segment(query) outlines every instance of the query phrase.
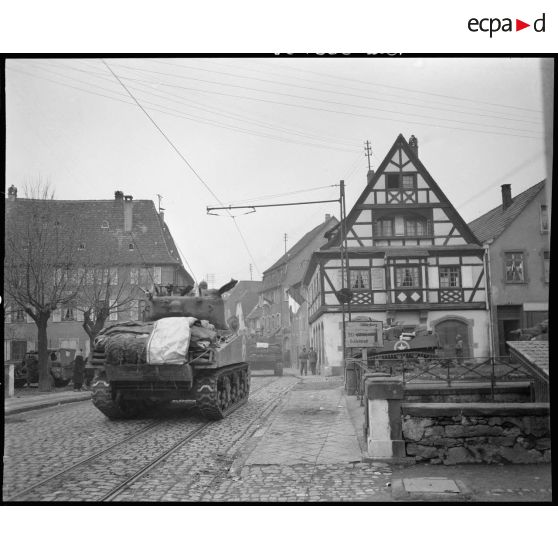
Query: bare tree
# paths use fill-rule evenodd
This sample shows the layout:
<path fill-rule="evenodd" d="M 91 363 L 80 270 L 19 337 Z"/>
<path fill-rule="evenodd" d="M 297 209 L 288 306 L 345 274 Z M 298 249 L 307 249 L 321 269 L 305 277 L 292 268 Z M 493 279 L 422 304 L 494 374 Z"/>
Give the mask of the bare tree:
<path fill-rule="evenodd" d="M 83 321 L 82 326 L 90 340 L 90 347 L 94 347 L 94 339 L 103 328 L 111 313 L 123 310 L 128 310 L 132 307 L 132 303 L 137 299 L 136 285 L 131 285 L 127 274 L 122 273 L 123 269 L 118 269 L 118 262 L 116 257 L 106 257 L 103 261 L 89 266 L 85 273 L 85 278 L 77 297 L 77 306 L 83 313 Z M 92 350 L 89 357 L 92 358 L 93 352 Z"/>
<path fill-rule="evenodd" d="M 67 217 L 61 222 L 47 192 L 46 200 L 42 195 L 39 199 L 7 202 L 6 223 L 4 273 L 4 288 L 8 299 L 21 307 L 33 320 L 38 328 L 39 387 L 40 391 L 48 391 L 52 387 L 48 372 L 47 322 L 54 310 L 75 300 L 84 278 L 85 269 L 78 260 L 77 251 L 80 235 L 77 218 Z"/>

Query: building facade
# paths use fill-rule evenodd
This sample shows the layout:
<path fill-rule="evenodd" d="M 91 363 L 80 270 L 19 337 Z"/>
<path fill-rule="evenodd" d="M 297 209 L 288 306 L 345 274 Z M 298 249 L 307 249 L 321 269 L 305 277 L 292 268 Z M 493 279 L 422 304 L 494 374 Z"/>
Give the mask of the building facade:
<path fill-rule="evenodd" d="M 261 325 L 261 334 L 265 336 L 277 336 L 281 337 L 285 366 L 296 366 L 298 353 L 302 344 L 307 346 L 308 334 L 307 321 L 303 330 L 300 326 L 301 320 L 297 322 L 297 330 L 294 340 L 292 334 L 293 314 L 298 312 L 300 303 L 305 304 L 301 288 L 296 285 L 300 284 L 313 252 L 325 243 L 324 234 L 337 225 L 339 221 L 327 213 L 323 222 L 308 232 L 268 269 L 264 271 L 259 303 L 261 313 L 255 309 L 251 316 L 258 319 Z M 289 291 L 293 286 L 295 291 L 289 295 Z"/>
<path fill-rule="evenodd" d="M 144 290 L 153 290 L 154 286 L 179 285 L 192 285 L 194 281 L 183 266 L 179 253 L 162 214 L 157 212 L 152 200 L 133 200 L 132 196 L 126 196 L 121 192 L 115 192 L 115 200 L 42 200 L 17 198 L 17 188 L 11 187 L 6 202 L 6 228 L 12 227 L 12 231 L 22 227 L 37 214 L 48 214 L 50 225 L 67 220 L 72 216 L 77 216 L 79 225 L 75 232 L 81 236 L 76 257 L 90 264 L 83 280 L 84 290 L 89 287 L 89 278 L 101 271 L 110 277 L 110 287 L 106 292 L 112 310 L 104 326 L 113 322 L 142 319 L 147 303 Z M 48 348 L 67 348 L 82 349 L 86 356 L 90 350 L 90 340 L 83 327 L 83 309 L 77 299 L 54 310 L 47 324 Z M 37 336 L 37 326 L 24 310 L 7 298 L 4 316 L 4 359 L 20 360 L 27 350 L 36 350 Z M 118 300 L 126 300 L 125 304 L 119 305 Z"/>
<path fill-rule="evenodd" d="M 547 203 L 546 181 L 544 180 L 512 198 L 511 184 L 502 185 L 502 204 L 468 224 L 478 239 L 487 246 L 489 259 L 490 291 L 490 303 L 493 328 L 493 341 L 495 354 L 504 355 L 508 353 L 507 341 L 513 339 L 509 332 L 522 328 L 528 328 L 548 318 L 549 280 L 550 267 L 549 210 Z"/>
<path fill-rule="evenodd" d="M 407 141 L 400 134 L 375 173 L 369 171 L 368 184 L 347 216 L 345 222 L 330 234 L 328 243 L 313 254 L 303 281 L 308 290 L 308 314 L 311 341 L 323 355 L 326 373 L 341 374 L 343 369 L 343 309 L 347 319 L 368 319 L 386 324 L 420 324 L 438 333 L 443 353 L 454 354 L 457 335 L 462 335 L 465 357 L 489 355 L 489 313 L 487 309 L 484 252 L 483 247 L 421 162 L 418 156 L 418 142 L 413 136 Z M 341 288 L 349 288 L 353 298 L 343 307 L 338 297 Z M 347 254 L 342 263 L 343 245 L 346 237 Z"/>
<path fill-rule="evenodd" d="M 259 300 L 259 294 L 262 285 L 262 281 L 254 281 L 240 280 L 232 290 L 223 295 L 225 311 L 225 318 L 227 322 L 234 315 L 238 320 L 240 333 L 256 333 L 249 328 L 248 316 Z"/>

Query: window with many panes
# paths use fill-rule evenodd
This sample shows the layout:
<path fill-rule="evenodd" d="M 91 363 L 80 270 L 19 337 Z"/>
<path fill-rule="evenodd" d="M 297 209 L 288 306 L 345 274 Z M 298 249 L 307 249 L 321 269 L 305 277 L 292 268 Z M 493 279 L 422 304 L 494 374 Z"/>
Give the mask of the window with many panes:
<path fill-rule="evenodd" d="M 12 316 L 12 322 L 21 323 L 26 321 L 26 314 L 23 308 L 19 307 L 13 311 Z"/>
<path fill-rule="evenodd" d="M 525 282 L 525 265 L 523 252 L 505 252 L 505 282 Z"/>
<path fill-rule="evenodd" d="M 397 188 L 415 188 L 417 184 L 416 177 L 416 173 L 386 173 L 386 186 L 388 189 Z"/>
<path fill-rule="evenodd" d="M 73 305 L 64 305 L 66 306 L 62 306 L 61 319 L 63 321 L 73 321 L 76 319 L 76 315 L 75 308 Z"/>
<path fill-rule="evenodd" d="M 455 288 L 460 287 L 460 270 L 459 266 L 445 266 L 439 268 L 439 282 L 441 288 Z"/>
<path fill-rule="evenodd" d="M 409 218 L 405 220 L 405 232 L 406 236 L 426 236 L 428 233 L 427 221 L 421 219 L 413 218 Z"/>
<path fill-rule="evenodd" d="M 544 275 L 544 280 L 547 284 L 549 281 L 550 258 L 550 251 L 544 251 L 543 254 Z"/>
<path fill-rule="evenodd" d="M 418 266 L 401 266 L 395 268 L 395 286 L 398 287 L 415 287 L 415 288 L 420 286 L 420 271 Z"/>
<path fill-rule="evenodd" d="M 370 282 L 369 271 L 366 269 L 350 269 L 350 289 L 370 289 Z"/>
<path fill-rule="evenodd" d="M 393 236 L 393 219 L 388 219 L 382 218 L 384 219 L 379 219 L 376 223 L 376 236 Z"/>

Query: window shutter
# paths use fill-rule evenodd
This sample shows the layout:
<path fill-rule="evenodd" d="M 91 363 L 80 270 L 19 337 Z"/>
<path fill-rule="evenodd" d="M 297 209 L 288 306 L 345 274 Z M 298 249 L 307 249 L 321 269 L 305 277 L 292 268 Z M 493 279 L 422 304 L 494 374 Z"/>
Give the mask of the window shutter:
<path fill-rule="evenodd" d="M 154 267 L 153 270 L 153 277 L 154 283 L 159 284 L 161 283 L 161 267 Z"/>
<path fill-rule="evenodd" d="M 109 321 L 117 321 L 118 319 L 118 311 L 116 308 L 112 310 L 112 306 L 116 303 L 116 300 L 110 298 L 109 303 L 109 308 L 111 308 L 109 315 Z"/>
<path fill-rule="evenodd" d="M 7 323 L 11 323 L 12 319 L 11 311 L 11 306 L 5 306 L 4 315 L 4 322 Z"/>
<path fill-rule="evenodd" d="M 60 308 L 56 308 L 52 313 L 52 321 L 55 322 L 60 322 L 61 320 L 62 312 Z"/>
<path fill-rule="evenodd" d="M 138 283 L 139 277 L 139 272 L 138 268 L 134 267 L 130 268 L 130 284 L 135 285 L 139 284 Z"/>

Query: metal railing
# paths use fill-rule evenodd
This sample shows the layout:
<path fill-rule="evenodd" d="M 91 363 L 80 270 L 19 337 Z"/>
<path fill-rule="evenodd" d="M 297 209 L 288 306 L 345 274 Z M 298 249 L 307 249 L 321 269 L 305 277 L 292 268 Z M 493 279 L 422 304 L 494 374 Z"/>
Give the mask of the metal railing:
<path fill-rule="evenodd" d="M 384 359 L 378 358 L 370 359 L 366 363 L 361 359 L 351 358 L 345 359 L 346 385 L 354 386 L 354 393 L 362 402 L 364 393 L 364 378 L 366 374 L 379 373 L 400 377 L 404 385 L 409 384 L 443 384 L 450 388 L 453 384 L 474 383 L 489 383 L 491 387 L 491 397 L 493 401 L 497 383 L 527 381 L 533 383 L 535 379 L 523 365 L 509 357 L 439 358 L 409 357 L 405 355 L 395 358 Z"/>

